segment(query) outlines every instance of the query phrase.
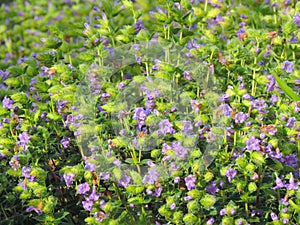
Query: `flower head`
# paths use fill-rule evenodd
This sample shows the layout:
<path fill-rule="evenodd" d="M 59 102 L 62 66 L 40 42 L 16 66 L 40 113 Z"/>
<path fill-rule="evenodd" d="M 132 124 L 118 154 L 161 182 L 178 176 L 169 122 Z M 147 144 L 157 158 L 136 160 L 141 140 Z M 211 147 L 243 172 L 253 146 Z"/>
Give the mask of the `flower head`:
<path fill-rule="evenodd" d="M 249 150 L 258 150 L 256 151 L 260 150 L 260 140 L 255 138 L 256 137 L 252 136 L 249 138 L 250 139 L 246 141 L 246 148 Z"/>
<path fill-rule="evenodd" d="M 196 182 L 196 178 L 192 175 L 188 175 L 185 179 L 185 183 L 187 187 L 187 188 L 189 191 L 195 188 L 196 187 L 195 182 Z"/>
<path fill-rule="evenodd" d="M 237 171 L 230 167 L 230 169 L 229 167 L 226 173 L 226 177 L 227 176 L 229 182 L 231 182 L 236 175 L 237 173 Z"/>
<path fill-rule="evenodd" d="M 282 68 L 280 69 L 284 70 L 288 73 L 292 73 L 294 69 L 294 62 L 286 61 L 285 60 L 282 64 Z"/>

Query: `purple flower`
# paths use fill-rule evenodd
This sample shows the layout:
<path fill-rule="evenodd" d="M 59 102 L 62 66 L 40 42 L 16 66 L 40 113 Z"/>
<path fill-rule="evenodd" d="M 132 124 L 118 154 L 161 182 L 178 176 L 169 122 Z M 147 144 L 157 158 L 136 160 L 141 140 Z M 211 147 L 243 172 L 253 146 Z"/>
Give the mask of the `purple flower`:
<path fill-rule="evenodd" d="M 144 184 L 154 184 L 158 179 L 160 175 L 157 170 L 150 170 L 147 175 L 144 176 L 143 181 Z"/>
<path fill-rule="evenodd" d="M 174 203 L 173 203 L 170 205 L 170 209 L 173 210 L 176 208 L 176 204 Z"/>
<path fill-rule="evenodd" d="M 299 186 L 298 182 L 296 183 L 295 184 L 294 178 L 292 173 L 290 173 L 290 177 L 291 176 L 289 180 L 289 183 L 285 186 L 287 190 L 298 190 L 298 184 Z"/>
<path fill-rule="evenodd" d="M 223 216 L 227 214 L 226 209 L 224 208 L 220 210 L 220 215 Z"/>
<path fill-rule="evenodd" d="M 25 152 L 27 149 L 27 145 L 25 144 L 28 144 L 30 139 L 30 136 L 26 133 L 28 132 L 23 131 L 25 132 L 23 132 L 20 134 L 19 134 L 18 138 L 19 136 L 19 141 L 17 142 L 18 146 L 24 147 L 23 148 Z"/>
<path fill-rule="evenodd" d="M 271 217 L 273 221 L 278 220 L 278 216 L 273 212 L 271 213 Z"/>
<path fill-rule="evenodd" d="M 146 114 L 146 113 L 143 107 L 137 107 L 139 108 L 135 108 L 134 113 L 133 119 L 136 120 L 145 120 L 147 115 Z"/>
<path fill-rule="evenodd" d="M 42 214 L 42 210 L 38 209 L 33 206 L 29 206 L 26 210 L 27 213 L 33 211 L 34 211 L 39 214 Z"/>
<path fill-rule="evenodd" d="M 96 212 L 95 211 L 94 216 L 98 222 L 102 222 L 105 218 L 106 220 L 106 214 L 102 212 Z"/>
<path fill-rule="evenodd" d="M 297 114 L 298 113 L 300 112 L 300 101 L 296 102 L 294 104 L 294 110 Z"/>
<path fill-rule="evenodd" d="M 99 177 L 104 180 L 108 180 L 110 177 L 110 173 L 108 172 L 105 173 L 101 172 L 100 171 Z"/>
<path fill-rule="evenodd" d="M 242 28 L 240 28 L 236 33 L 237 36 L 241 41 L 243 34 L 245 34 L 245 30 Z"/>
<path fill-rule="evenodd" d="M 228 179 L 229 182 L 231 182 L 236 175 L 237 173 L 237 171 L 233 169 L 232 169 L 230 166 L 226 172 L 226 175 Z"/>
<path fill-rule="evenodd" d="M 216 140 L 216 134 L 210 131 L 208 133 L 207 131 L 206 140 L 209 144 L 210 143 Z"/>
<path fill-rule="evenodd" d="M 168 133 L 170 134 L 174 134 L 176 131 L 172 128 L 173 126 L 174 125 L 170 123 L 168 119 L 165 119 L 159 122 L 161 123 L 159 123 L 160 129 L 156 132 L 159 134 L 164 134 L 164 135 Z"/>
<path fill-rule="evenodd" d="M 255 138 L 256 137 L 252 136 L 249 138 L 250 139 L 246 141 L 246 148 L 249 150 L 258 150 L 256 151 L 260 150 L 260 140 Z"/>
<path fill-rule="evenodd" d="M 82 201 L 83 208 L 88 211 L 92 211 L 92 208 L 94 203 L 91 199 L 90 201 L 88 197 L 85 201 Z"/>
<path fill-rule="evenodd" d="M 206 187 L 206 191 L 210 194 L 215 195 L 218 191 L 219 193 L 219 188 L 217 186 L 216 181 L 213 181 L 211 184 Z"/>
<path fill-rule="evenodd" d="M 231 116 L 232 110 L 232 108 L 227 104 L 223 104 L 218 107 L 222 110 L 222 113 L 226 116 Z"/>
<path fill-rule="evenodd" d="M 264 100 L 257 100 L 259 99 L 255 100 L 252 102 L 252 107 L 255 109 L 259 110 L 260 113 L 265 113 L 264 109 L 268 108 L 268 106 L 265 102 Z"/>
<path fill-rule="evenodd" d="M 184 201 L 188 201 L 194 199 L 190 196 L 185 196 L 184 199 Z"/>
<path fill-rule="evenodd" d="M 67 187 L 70 187 L 72 185 L 74 177 L 75 177 L 75 174 L 71 174 L 73 173 L 69 174 L 64 174 L 63 177 L 66 183 Z"/>
<path fill-rule="evenodd" d="M 175 152 L 176 157 L 181 158 L 186 158 L 186 157 L 188 153 L 187 149 L 184 148 L 180 143 L 181 142 L 174 142 L 173 141 L 172 146 Z"/>
<path fill-rule="evenodd" d="M 192 134 L 193 130 L 193 126 L 191 122 L 189 121 L 183 121 L 182 124 L 182 132 L 187 135 L 188 135 Z"/>
<path fill-rule="evenodd" d="M 280 178 L 276 175 L 276 186 L 271 189 L 277 190 L 275 189 L 277 189 L 285 187 L 285 186 Z"/>
<path fill-rule="evenodd" d="M 145 28 L 141 20 L 138 20 L 134 25 L 136 35 L 137 34 L 141 31 L 139 30 L 145 29 Z"/>
<path fill-rule="evenodd" d="M 9 98 L 8 98 L 5 96 L 2 102 L 3 107 L 7 109 L 13 109 L 13 107 L 14 101 Z"/>
<path fill-rule="evenodd" d="M 68 148 L 68 147 L 70 143 L 70 138 L 64 137 L 63 137 L 61 141 L 61 143 L 65 149 Z"/>
<path fill-rule="evenodd" d="M 294 69 L 294 62 L 286 61 L 285 60 L 282 64 L 282 68 L 280 69 L 284 70 L 288 73 L 292 73 Z"/>
<path fill-rule="evenodd" d="M 92 192 L 88 198 L 90 199 L 88 200 L 94 201 L 94 202 L 98 200 L 101 195 L 96 193 L 96 189 L 94 186 Z"/>
<path fill-rule="evenodd" d="M 285 164 L 296 169 L 298 168 L 298 162 L 296 154 L 294 154 L 296 153 L 285 156 L 283 160 Z"/>
<path fill-rule="evenodd" d="M 161 194 L 163 189 L 160 187 L 156 189 L 154 195 L 155 197 L 159 197 Z"/>
<path fill-rule="evenodd" d="M 36 177 L 35 176 L 31 176 L 30 174 L 32 170 L 30 167 L 28 167 L 24 166 L 22 169 L 22 175 L 27 179 L 32 182 L 35 182 L 36 181 Z"/>
<path fill-rule="evenodd" d="M 119 185 L 124 187 L 125 189 L 127 187 L 131 180 L 131 177 L 125 174 L 124 174 L 121 179 L 120 179 L 118 183 Z"/>
<path fill-rule="evenodd" d="M 180 177 L 175 177 L 174 179 L 174 183 L 179 183 L 180 181 Z"/>
<path fill-rule="evenodd" d="M 189 176 L 185 177 L 185 183 L 187 187 L 187 188 L 189 191 L 195 188 L 196 187 L 195 182 L 196 182 L 196 178 L 192 175 L 187 175 Z"/>
<path fill-rule="evenodd" d="M 58 101 L 58 107 L 57 105 L 58 113 L 61 113 L 61 110 L 67 105 L 68 101 L 67 100 L 63 101 L 60 99 Z"/>
<path fill-rule="evenodd" d="M 191 73 L 190 71 L 184 71 L 183 74 L 185 78 L 185 79 L 190 80 L 192 80 Z"/>
<path fill-rule="evenodd" d="M 90 189 L 90 187 L 88 183 L 86 182 L 82 184 L 79 184 L 78 187 L 78 194 L 83 194 L 87 193 Z"/>
<path fill-rule="evenodd" d="M 273 75 L 267 75 L 267 77 L 270 81 L 267 86 L 267 92 L 269 92 L 273 91 L 276 83 L 275 78 L 274 79 Z"/>
<path fill-rule="evenodd" d="M 238 112 L 234 117 L 235 123 L 242 123 L 246 121 L 248 117 L 248 115 L 243 113 L 244 112 Z"/>
<path fill-rule="evenodd" d="M 233 208 L 230 209 L 230 214 L 233 215 L 237 214 L 236 213 L 236 210 Z"/>
<path fill-rule="evenodd" d="M 212 224 L 216 221 L 215 220 L 213 217 L 211 218 L 207 221 L 206 225 L 214 225 Z"/>
<path fill-rule="evenodd" d="M 273 104 L 277 102 L 278 100 L 278 96 L 276 95 L 272 95 L 270 99 L 270 102 Z"/>
<path fill-rule="evenodd" d="M 295 15 L 297 16 L 294 16 L 294 22 L 299 28 L 300 26 L 300 16 L 299 15 Z"/>
<path fill-rule="evenodd" d="M 296 118 L 294 117 L 289 117 L 287 122 L 286 127 L 291 128 L 291 127 L 295 127 L 296 125 Z"/>
<path fill-rule="evenodd" d="M 198 113 L 201 106 L 198 100 L 190 100 L 190 103 L 193 111 L 194 110 L 197 114 L 197 111 Z"/>
<path fill-rule="evenodd" d="M 289 41 L 290 43 L 297 44 L 298 42 L 298 40 L 297 35 L 296 37 L 294 33 L 292 33 L 292 37 Z"/>

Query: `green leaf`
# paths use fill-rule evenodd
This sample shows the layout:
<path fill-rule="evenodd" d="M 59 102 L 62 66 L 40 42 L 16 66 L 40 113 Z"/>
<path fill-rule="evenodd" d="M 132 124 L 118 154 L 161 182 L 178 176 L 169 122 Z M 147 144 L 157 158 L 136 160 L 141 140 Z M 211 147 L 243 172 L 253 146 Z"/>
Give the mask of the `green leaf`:
<path fill-rule="evenodd" d="M 276 73 L 277 72 L 271 72 L 280 88 L 293 100 L 295 101 L 299 101 L 300 100 L 300 96 L 294 93 L 292 89 L 281 79 L 280 79 Z"/>

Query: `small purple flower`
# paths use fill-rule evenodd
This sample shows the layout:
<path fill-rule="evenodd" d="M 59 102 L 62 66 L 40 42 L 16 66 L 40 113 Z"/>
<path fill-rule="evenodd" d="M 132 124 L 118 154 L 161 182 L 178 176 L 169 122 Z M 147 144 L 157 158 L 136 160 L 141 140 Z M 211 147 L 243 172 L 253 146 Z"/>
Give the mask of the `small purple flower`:
<path fill-rule="evenodd" d="M 215 219 L 213 217 L 211 218 L 207 221 L 206 225 L 213 225 L 215 221 Z"/>
<path fill-rule="evenodd" d="M 176 177 L 175 176 L 174 181 L 175 184 L 180 182 L 180 177 Z"/>
<path fill-rule="evenodd" d="M 57 110 L 58 108 L 58 113 L 61 113 L 62 109 L 67 105 L 68 101 L 67 100 L 63 101 L 60 99 L 58 101 Z"/>
<path fill-rule="evenodd" d="M 294 69 L 294 62 L 286 61 L 285 60 L 282 64 L 282 68 L 280 69 L 284 70 L 288 73 L 292 73 Z"/>
<path fill-rule="evenodd" d="M 246 121 L 248 117 L 248 114 L 244 114 L 243 112 L 238 112 L 234 117 L 235 123 L 238 123 L 236 124 L 241 123 L 242 123 Z"/>
<path fill-rule="evenodd" d="M 85 201 L 82 201 L 83 208 L 88 211 L 92 211 L 92 208 L 94 203 L 91 199 L 90 201 L 88 197 Z"/>
<path fill-rule="evenodd" d="M 98 200 L 101 195 L 96 193 L 96 189 L 94 186 L 91 194 L 90 194 L 88 198 L 90 198 L 88 199 L 94 202 Z"/>
<path fill-rule="evenodd" d="M 271 217 L 273 221 L 278 220 L 278 216 L 273 212 L 271 213 Z"/>
<path fill-rule="evenodd" d="M 105 218 L 106 220 L 106 214 L 103 212 L 96 212 L 95 211 L 94 216 L 98 222 L 102 222 Z"/>
<path fill-rule="evenodd" d="M 229 167 L 226 173 L 226 175 L 228 179 L 229 182 L 231 182 L 236 175 L 237 173 L 237 171 L 233 169 L 230 167 Z"/>
<path fill-rule="evenodd" d="M 196 182 L 196 178 L 192 175 L 187 175 L 189 176 L 185 177 L 185 183 L 187 187 L 187 188 L 189 191 L 195 188 L 196 187 L 195 182 Z"/>
<path fill-rule="evenodd" d="M 110 177 L 110 173 L 108 172 L 105 173 L 101 172 L 100 171 L 99 177 L 104 180 L 108 180 Z"/>
<path fill-rule="evenodd" d="M 161 194 L 163 189 L 160 187 L 156 189 L 154 195 L 155 197 L 159 197 Z"/>
<path fill-rule="evenodd" d="M 209 194 L 216 195 L 217 192 L 219 192 L 219 188 L 217 186 L 216 181 L 213 181 L 211 184 L 206 187 L 206 190 Z"/>
<path fill-rule="evenodd" d="M 131 177 L 125 174 L 126 175 L 123 175 L 121 179 L 120 179 L 118 183 L 119 185 L 124 187 L 125 188 L 128 186 L 131 180 Z"/>
<path fill-rule="evenodd" d="M 194 110 L 197 114 L 197 111 L 198 113 L 201 106 L 198 100 L 190 100 L 190 103 L 193 111 Z"/>
<path fill-rule="evenodd" d="M 297 186 L 299 185 L 297 181 L 297 183 L 295 183 L 294 178 L 292 173 L 290 173 L 290 177 L 291 176 L 289 180 L 289 183 L 285 186 L 287 190 L 298 190 L 299 187 Z"/>
<path fill-rule="evenodd" d="M 187 154 L 188 154 L 188 150 L 181 145 L 180 142 L 174 142 L 173 141 L 172 146 L 175 152 L 176 157 L 179 158 L 186 158 Z"/>
<path fill-rule="evenodd" d="M 7 109 L 13 109 L 13 107 L 14 101 L 9 98 L 8 98 L 5 96 L 2 102 L 3 107 Z"/>
<path fill-rule="evenodd" d="M 276 186 L 271 189 L 277 190 L 275 189 L 277 189 L 285 187 L 285 186 L 280 178 L 276 175 Z"/>
<path fill-rule="evenodd" d="M 294 117 L 289 117 L 287 122 L 286 127 L 291 128 L 291 127 L 295 127 L 296 125 L 296 118 Z"/>
<path fill-rule="evenodd" d="M 70 138 L 64 137 L 63 137 L 61 141 L 61 143 L 65 149 L 68 148 L 68 147 L 70 143 Z"/>
<path fill-rule="evenodd" d="M 237 214 L 236 213 L 236 210 L 233 208 L 230 209 L 230 214 L 233 215 Z"/>
<path fill-rule="evenodd" d="M 156 132 L 159 134 L 163 134 L 165 135 L 169 133 L 170 134 L 174 134 L 176 132 L 173 128 L 173 123 L 172 125 L 168 119 L 165 119 L 159 122 L 161 123 L 159 123 L 160 129 Z"/>
<path fill-rule="evenodd" d="M 252 103 L 252 107 L 255 109 L 259 110 L 260 113 L 264 113 L 265 112 L 264 110 L 269 107 L 268 106 L 265 102 L 266 101 L 262 100 L 256 99 L 258 100 L 254 100 Z"/>
<path fill-rule="evenodd" d="M 277 102 L 278 100 L 278 96 L 276 95 L 272 95 L 270 99 L 270 102 L 273 104 Z"/>
<path fill-rule="evenodd" d="M 294 33 L 292 33 L 292 36 L 290 40 L 289 41 L 290 43 L 297 44 L 298 42 L 298 40 L 297 35 L 296 37 Z"/>
<path fill-rule="evenodd" d="M 299 28 L 300 26 L 300 16 L 299 15 L 295 15 L 297 16 L 294 16 L 294 22 Z"/>
<path fill-rule="evenodd" d="M 145 120 L 147 115 L 146 114 L 146 113 L 143 107 L 137 107 L 139 108 L 135 108 L 134 113 L 133 119 L 136 120 Z"/>
<path fill-rule="evenodd" d="M 174 203 L 173 203 L 170 205 L 170 209 L 173 210 L 176 208 L 176 204 Z"/>
<path fill-rule="evenodd" d="M 147 175 L 144 176 L 143 181 L 144 184 L 154 184 L 158 179 L 160 175 L 157 170 L 150 170 Z"/>
<path fill-rule="evenodd" d="M 90 189 L 90 187 L 88 183 L 86 182 L 82 184 L 79 184 L 78 187 L 78 194 L 86 194 Z"/>
<path fill-rule="evenodd" d="M 252 136 L 249 138 L 250 139 L 246 141 L 246 148 L 249 150 L 255 150 L 259 151 L 260 149 L 260 140 L 255 138 L 256 137 Z"/>
<path fill-rule="evenodd" d="M 194 199 L 190 196 L 185 196 L 184 199 L 184 201 L 188 201 Z"/>
<path fill-rule="evenodd" d="M 69 174 L 64 174 L 63 177 L 66 183 L 67 187 L 70 187 L 72 185 L 74 177 L 75 177 L 75 174 L 71 174 L 73 173 Z"/>
<path fill-rule="evenodd" d="M 139 30 L 145 29 L 145 28 L 142 21 L 140 20 L 138 20 L 134 25 L 136 35 L 137 34 L 141 31 Z"/>
<path fill-rule="evenodd" d="M 191 122 L 189 121 L 183 121 L 182 124 L 182 132 L 187 135 L 189 135 L 193 133 L 193 126 Z"/>
<path fill-rule="evenodd" d="M 19 134 L 18 138 L 19 136 L 19 141 L 17 143 L 18 146 L 23 147 L 23 150 L 26 151 L 28 147 L 27 146 L 28 142 L 29 144 L 30 136 L 26 133 L 28 132 L 23 131 L 25 132 L 23 132 L 20 134 Z"/>
<path fill-rule="evenodd" d="M 300 101 L 296 102 L 294 104 L 294 110 L 297 114 L 298 113 L 300 112 Z"/>
<path fill-rule="evenodd" d="M 184 71 L 183 74 L 185 78 L 185 79 L 190 80 L 192 80 L 191 73 L 188 71 Z"/>
<path fill-rule="evenodd" d="M 227 214 L 226 209 L 224 208 L 220 210 L 220 215 L 223 216 Z"/>
<path fill-rule="evenodd" d="M 216 140 L 216 134 L 210 131 L 208 131 L 206 135 L 206 140 L 209 144 L 210 143 Z"/>
<path fill-rule="evenodd" d="M 223 104 L 218 107 L 222 110 L 222 113 L 226 116 L 231 116 L 232 111 L 233 111 L 231 107 L 227 104 Z"/>
<path fill-rule="evenodd" d="M 38 209 L 33 206 L 29 206 L 26 210 L 27 213 L 33 211 L 34 211 L 39 214 L 42 214 L 42 210 Z"/>

